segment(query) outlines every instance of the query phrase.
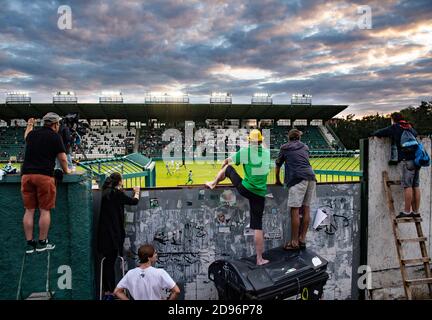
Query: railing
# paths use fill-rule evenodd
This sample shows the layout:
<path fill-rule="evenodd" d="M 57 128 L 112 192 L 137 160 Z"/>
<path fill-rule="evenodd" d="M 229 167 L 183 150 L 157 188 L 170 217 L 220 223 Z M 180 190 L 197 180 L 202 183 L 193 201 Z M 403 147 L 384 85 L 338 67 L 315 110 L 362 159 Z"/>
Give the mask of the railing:
<path fill-rule="evenodd" d="M 360 182 L 362 176 L 362 172 L 360 169 L 360 151 L 346 151 L 342 152 L 330 151 L 310 151 L 310 162 L 316 176 L 318 183 Z M 273 163 L 268 179 L 268 184 L 272 184 L 275 183 L 275 169 Z M 280 176 L 283 183 L 284 170 L 284 166 L 282 166 Z"/>
<path fill-rule="evenodd" d="M 106 177 L 112 173 L 117 172 L 122 174 L 124 188 L 131 188 L 135 186 L 148 187 L 154 187 L 155 177 L 151 176 L 155 173 L 147 171 L 143 171 L 143 168 L 138 164 L 130 160 L 125 161 L 124 157 L 116 157 L 116 158 L 92 160 L 79 163 L 80 166 L 93 174 L 93 179 L 95 184 L 102 185 Z"/>
<path fill-rule="evenodd" d="M 336 135 L 334 131 L 331 127 L 330 125 L 326 124 L 325 123 L 325 127 L 330 133 L 334 138 L 336 141 L 339 147 L 343 149 L 343 150 L 347 150 L 346 149 L 344 145 L 338 136 L 339 135 Z"/>

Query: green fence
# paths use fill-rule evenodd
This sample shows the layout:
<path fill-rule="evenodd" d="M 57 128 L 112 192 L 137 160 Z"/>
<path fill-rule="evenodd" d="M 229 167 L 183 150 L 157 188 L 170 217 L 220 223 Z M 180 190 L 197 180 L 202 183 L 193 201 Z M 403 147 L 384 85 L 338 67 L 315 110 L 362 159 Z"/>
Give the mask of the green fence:
<path fill-rule="evenodd" d="M 49 270 L 47 266 L 47 252 L 28 255 L 24 267 L 19 298 L 26 298 L 32 293 L 46 291 L 46 276 L 49 271 L 49 288 L 54 294 L 53 299 L 77 300 L 82 299 L 88 300 L 95 298 L 94 277 L 94 270 L 92 246 L 93 224 L 93 208 L 91 186 L 89 178 L 85 175 L 67 175 L 57 187 L 57 193 L 56 208 L 52 210 L 49 238 L 56 246 L 54 250 L 50 252 L 50 261 Z M 0 300 L 9 299 L 16 299 L 25 249 L 25 240 L 22 222 L 24 211 L 20 190 L 22 178 L 18 175 L 7 175 L 0 182 L 0 218 L 2 229 L 0 233 L 0 281 L 1 286 L 0 295 Z M 34 235 L 38 234 L 38 222 L 39 213 L 35 212 L 35 228 Z"/>
<path fill-rule="evenodd" d="M 138 154 L 133 154 L 123 157 L 116 157 L 105 159 L 100 159 L 80 162 L 79 166 L 93 174 L 93 178 L 98 185 L 102 184 L 107 176 L 115 172 L 121 173 L 123 178 L 123 186 L 126 188 L 131 188 L 135 186 L 148 187 L 154 187 L 156 183 L 155 163 L 150 159 Z"/>

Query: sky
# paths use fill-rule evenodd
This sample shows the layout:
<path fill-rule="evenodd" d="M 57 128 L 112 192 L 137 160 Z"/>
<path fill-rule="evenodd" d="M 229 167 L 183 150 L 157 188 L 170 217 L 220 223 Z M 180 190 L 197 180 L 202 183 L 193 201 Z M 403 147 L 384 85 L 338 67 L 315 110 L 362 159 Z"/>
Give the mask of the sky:
<path fill-rule="evenodd" d="M 357 116 L 379 113 L 383 114 L 412 105 L 417 106 L 421 100 L 432 100 L 432 1 L 397 1 L 393 0 L 363 1 L 294 1 L 271 0 L 245 1 L 145 0 L 100 1 L 76 0 L 72 1 L 38 0 L 27 1 L 0 0 L 0 102 L 4 100 L 6 92 L 13 90 L 29 91 L 33 102 L 52 102 L 52 93 L 61 90 L 71 90 L 77 93 L 79 102 L 97 102 L 102 90 L 122 91 L 125 102 L 143 102 L 145 93 L 151 91 L 188 93 L 191 103 L 207 103 L 212 91 L 232 92 L 234 103 L 249 103 L 253 92 L 267 92 L 271 94 L 275 104 L 290 103 L 292 93 L 312 94 L 312 104 L 346 104 L 350 107 L 339 116 L 353 113 Z M 58 10 L 61 5 L 69 5 L 71 16 Z M 70 19 L 71 29 L 63 28 Z"/>

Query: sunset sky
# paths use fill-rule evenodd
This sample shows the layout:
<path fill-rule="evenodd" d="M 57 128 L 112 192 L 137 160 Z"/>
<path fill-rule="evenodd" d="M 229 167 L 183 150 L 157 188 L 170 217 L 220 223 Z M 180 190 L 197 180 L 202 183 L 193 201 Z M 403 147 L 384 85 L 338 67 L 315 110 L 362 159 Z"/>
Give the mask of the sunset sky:
<path fill-rule="evenodd" d="M 5 92 L 12 90 L 30 91 L 33 102 L 48 102 L 56 90 L 74 90 L 80 102 L 96 102 L 101 90 L 122 90 L 126 102 L 143 102 L 146 91 L 180 91 L 189 93 L 191 102 L 208 102 L 210 91 L 230 91 L 233 95 L 233 103 L 249 103 L 253 92 L 270 92 L 275 103 L 289 103 L 292 92 L 312 93 L 314 104 L 350 104 L 349 108 L 342 114 L 354 113 L 358 116 L 373 113 L 385 113 L 411 105 L 417 106 L 421 100 L 432 100 L 432 1 L 284 1 L 270 0 L 248 1 L 195 1 L 191 0 L 139 1 L 47 1 L 0 1 L 0 102 L 4 101 Z M 60 5 L 69 5 L 72 11 L 72 30 L 60 30 L 57 24 L 59 17 L 57 10 Z M 361 29 L 358 22 L 365 14 L 359 7 L 367 5 L 371 8 L 372 29 Z"/>

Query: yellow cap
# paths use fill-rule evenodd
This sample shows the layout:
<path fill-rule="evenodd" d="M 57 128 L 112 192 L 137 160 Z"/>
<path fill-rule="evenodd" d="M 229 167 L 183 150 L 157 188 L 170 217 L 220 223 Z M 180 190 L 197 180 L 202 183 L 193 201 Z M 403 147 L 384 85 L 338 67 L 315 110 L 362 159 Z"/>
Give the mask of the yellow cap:
<path fill-rule="evenodd" d="M 262 142 L 263 138 L 261 133 L 258 129 L 254 129 L 250 132 L 248 140 L 251 141 L 253 141 Z"/>

